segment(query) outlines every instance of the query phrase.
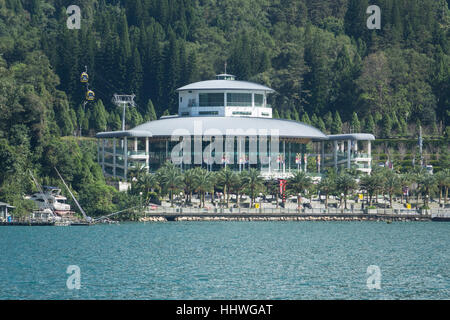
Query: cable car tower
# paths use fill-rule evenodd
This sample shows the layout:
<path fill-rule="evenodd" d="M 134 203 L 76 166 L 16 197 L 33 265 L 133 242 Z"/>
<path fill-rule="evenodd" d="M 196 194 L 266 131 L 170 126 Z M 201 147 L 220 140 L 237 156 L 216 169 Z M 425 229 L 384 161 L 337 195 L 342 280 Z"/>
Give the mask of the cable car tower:
<path fill-rule="evenodd" d="M 136 105 L 134 101 L 135 96 L 134 94 L 130 95 L 122 95 L 114 94 L 112 101 L 115 104 L 119 107 L 121 106 L 123 107 L 122 122 L 122 131 L 125 131 L 125 119 L 126 107 L 128 106 L 133 107 L 137 106 Z"/>

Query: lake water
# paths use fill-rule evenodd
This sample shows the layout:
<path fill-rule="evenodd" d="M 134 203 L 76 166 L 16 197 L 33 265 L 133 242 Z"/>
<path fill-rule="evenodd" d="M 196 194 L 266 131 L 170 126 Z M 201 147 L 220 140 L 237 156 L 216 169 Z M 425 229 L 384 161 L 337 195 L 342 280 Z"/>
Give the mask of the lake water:
<path fill-rule="evenodd" d="M 88 227 L 0 227 L 0 299 L 450 299 L 450 223 L 426 222 L 396 222 L 389 224 L 382 222 L 170 222 L 166 223 L 124 223 L 120 225 L 100 225 Z M 69 265 L 77 265 L 80 269 L 81 288 L 70 290 L 65 283 L 69 276 L 66 272 Z M 368 289 L 367 284 L 367 267 L 377 265 L 381 272 L 380 289 Z"/>

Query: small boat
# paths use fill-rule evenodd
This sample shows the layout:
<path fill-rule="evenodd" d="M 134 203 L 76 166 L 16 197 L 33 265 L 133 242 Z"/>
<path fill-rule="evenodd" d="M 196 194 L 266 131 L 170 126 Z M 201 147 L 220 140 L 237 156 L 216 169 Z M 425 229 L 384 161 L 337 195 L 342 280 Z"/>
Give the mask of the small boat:
<path fill-rule="evenodd" d="M 42 191 L 23 197 L 28 200 L 31 200 L 37 204 L 38 210 L 35 214 L 50 214 L 49 210 L 50 211 L 60 217 L 66 217 L 74 215 L 70 205 L 66 203 L 67 199 L 65 196 L 61 195 L 61 189 L 56 187 L 44 186 L 43 187 Z"/>

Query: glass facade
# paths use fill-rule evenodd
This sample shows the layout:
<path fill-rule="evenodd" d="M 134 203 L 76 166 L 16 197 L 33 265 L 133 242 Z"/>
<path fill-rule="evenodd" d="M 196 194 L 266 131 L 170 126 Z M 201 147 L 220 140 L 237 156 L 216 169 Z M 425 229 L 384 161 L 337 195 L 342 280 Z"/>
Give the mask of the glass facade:
<path fill-rule="evenodd" d="M 252 106 L 252 94 L 250 93 L 227 93 L 227 106 Z"/>
<path fill-rule="evenodd" d="M 222 107 L 224 106 L 224 94 L 222 93 L 200 93 L 199 96 L 199 106 L 202 107 L 209 107 L 213 106 Z"/>
<path fill-rule="evenodd" d="M 184 149 L 179 148 L 176 156 L 184 159 L 175 164 L 184 170 L 196 167 L 202 167 L 210 171 L 217 171 L 227 167 L 232 170 L 239 171 L 255 168 L 262 172 L 284 173 L 299 170 L 304 170 L 305 165 L 304 158 L 307 154 L 308 164 L 317 154 L 309 147 L 311 143 L 307 140 L 297 139 L 281 139 L 275 146 L 268 138 L 261 142 L 259 137 L 250 137 L 235 137 L 231 139 L 224 137 L 221 150 L 215 150 L 211 140 L 205 140 L 192 137 L 187 142 Z M 126 172 L 138 165 L 148 166 L 149 172 L 155 172 L 167 161 L 173 161 L 172 152 L 181 141 L 173 141 L 169 138 L 160 138 L 148 138 L 148 152 L 145 152 L 145 139 L 137 139 L 138 151 L 134 150 L 132 140 L 128 141 L 127 153 Z M 123 155 L 123 149 L 116 147 L 115 172 L 114 168 L 114 157 L 111 148 L 105 148 L 104 162 L 101 156 L 99 160 L 103 165 L 105 173 L 111 176 L 123 177 L 125 162 Z"/>
<path fill-rule="evenodd" d="M 258 107 L 264 106 L 263 105 L 263 95 L 261 94 L 254 94 L 254 105 Z"/>
<path fill-rule="evenodd" d="M 265 141 L 266 145 L 255 138 L 235 138 L 231 147 L 226 147 L 224 138 L 221 152 L 216 154 L 216 150 L 213 149 L 209 155 L 207 147 L 212 143 L 209 141 L 201 141 L 201 150 L 195 150 L 194 144 L 194 140 L 191 136 L 191 148 L 182 152 L 177 154 L 177 156 L 185 156 L 183 163 L 177 164 L 184 170 L 199 166 L 212 171 L 218 171 L 226 166 L 233 170 L 238 171 L 250 168 L 255 168 L 264 172 L 270 171 L 277 172 L 298 170 L 303 168 L 299 161 L 300 158 L 303 164 L 304 156 L 307 151 L 307 144 L 300 141 L 279 141 L 278 150 L 273 150 L 270 141 Z M 180 141 L 161 140 L 155 141 L 149 139 L 149 172 L 156 172 L 165 161 L 172 159 L 171 152 Z M 214 163 L 208 164 L 204 159 L 208 157 L 213 157 Z M 267 160 L 269 156 L 273 159 L 270 165 Z M 185 160 L 190 158 L 190 162 Z"/>

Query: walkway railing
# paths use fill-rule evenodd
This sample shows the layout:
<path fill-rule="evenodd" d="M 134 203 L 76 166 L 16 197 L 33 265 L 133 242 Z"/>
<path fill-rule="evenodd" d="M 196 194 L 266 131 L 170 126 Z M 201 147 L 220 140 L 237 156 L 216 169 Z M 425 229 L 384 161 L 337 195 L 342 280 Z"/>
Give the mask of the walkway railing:
<path fill-rule="evenodd" d="M 236 214 L 273 215 L 288 215 L 292 214 L 319 215 L 321 214 L 326 215 L 379 215 L 400 215 L 435 216 L 441 216 L 450 217 L 450 209 L 444 209 L 428 210 L 426 213 L 422 213 L 416 210 L 400 209 L 373 209 L 369 211 L 359 209 L 327 208 L 329 209 L 321 208 L 268 208 L 261 209 L 251 208 L 216 208 L 208 207 L 204 208 L 186 207 L 149 207 L 145 212 L 149 214 L 174 214 L 199 215 L 203 214 L 208 215 L 227 214 L 231 215 Z"/>

